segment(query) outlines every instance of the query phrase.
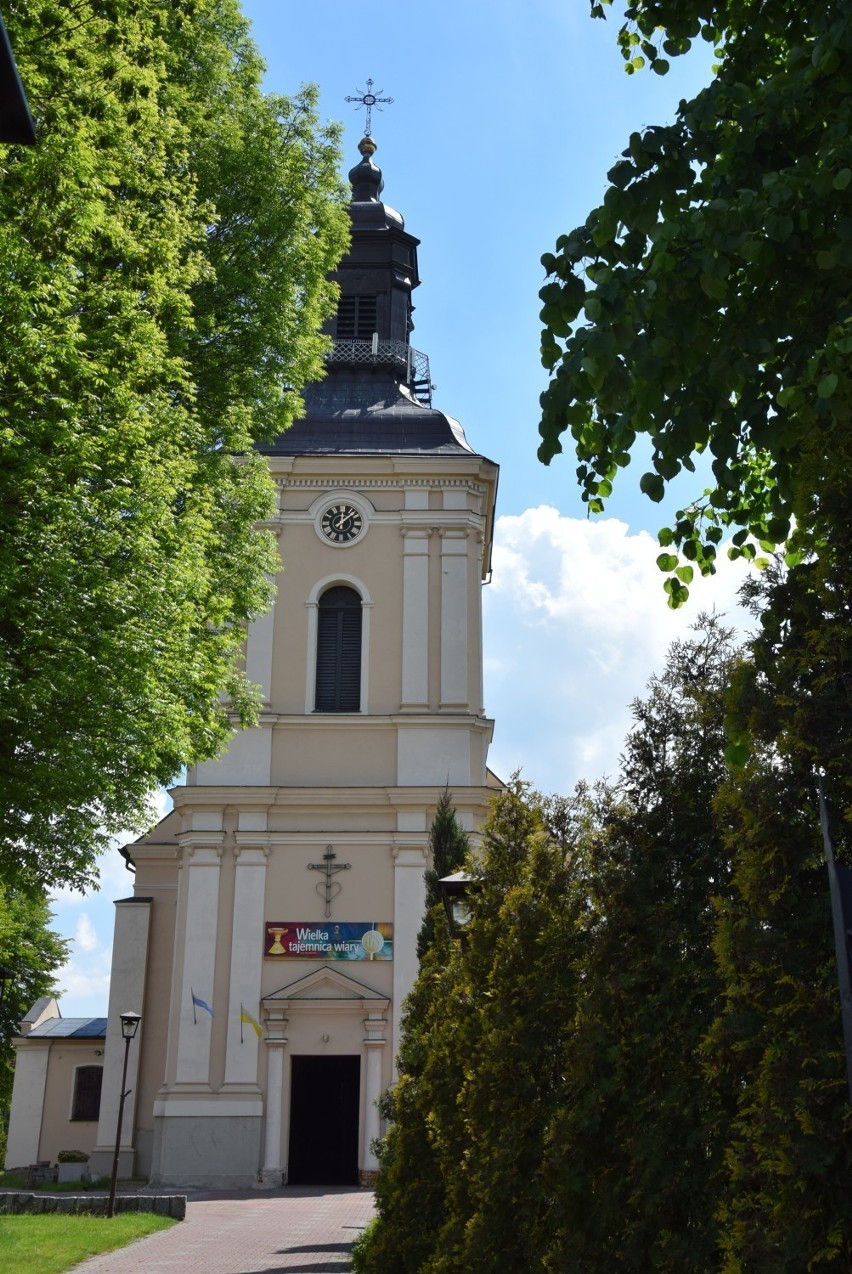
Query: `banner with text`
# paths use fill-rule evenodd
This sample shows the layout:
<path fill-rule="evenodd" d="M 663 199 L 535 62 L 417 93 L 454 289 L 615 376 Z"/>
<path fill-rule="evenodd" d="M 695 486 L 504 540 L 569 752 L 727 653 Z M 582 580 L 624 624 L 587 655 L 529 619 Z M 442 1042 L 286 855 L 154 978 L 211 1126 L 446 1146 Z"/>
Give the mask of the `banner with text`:
<path fill-rule="evenodd" d="M 271 958 L 293 958 L 331 960 L 393 960 L 393 925 L 389 923 L 358 922 L 342 923 L 279 922 L 265 922 L 264 956 Z"/>

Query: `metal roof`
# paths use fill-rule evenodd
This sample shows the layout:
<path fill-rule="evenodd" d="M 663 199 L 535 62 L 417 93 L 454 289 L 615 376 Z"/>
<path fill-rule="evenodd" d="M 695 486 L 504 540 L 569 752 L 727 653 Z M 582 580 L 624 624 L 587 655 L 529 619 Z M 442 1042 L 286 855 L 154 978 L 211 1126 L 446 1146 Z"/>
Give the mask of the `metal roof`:
<path fill-rule="evenodd" d="M 105 1038 L 107 1025 L 107 1018 L 53 1018 L 31 1031 L 25 1038 L 29 1039 L 38 1038 L 56 1038 L 101 1039 Z"/>
<path fill-rule="evenodd" d="M 368 372 L 361 377 L 330 373 L 323 382 L 305 388 L 306 415 L 272 442 L 259 444 L 258 451 L 269 455 L 352 454 L 476 455 L 458 422 L 438 410 L 422 405 L 392 377 Z"/>

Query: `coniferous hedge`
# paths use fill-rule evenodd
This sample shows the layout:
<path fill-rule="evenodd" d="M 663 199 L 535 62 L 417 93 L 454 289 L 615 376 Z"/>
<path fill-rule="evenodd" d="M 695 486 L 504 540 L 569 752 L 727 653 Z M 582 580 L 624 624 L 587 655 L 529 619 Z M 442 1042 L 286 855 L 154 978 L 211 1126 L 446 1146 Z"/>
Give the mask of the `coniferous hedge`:
<path fill-rule="evenodd" d="M 827 882 L 814 798 L 814 740 L 823 745 L 832 804 L 842 809 L 845 771 L 843 676 L 813 673 L 812 644 L 829 639 L 823 598 L 793 598 L 781 658 L 768 631 L 744 654 L 716 618 L 703 619 L 690 640 L 673 645 L 666 668 L 635 707 L 617 781 L 578 789 L 570 800 L 542 797 L 516 776 L 497 799 L 469 867 L 476 880 L 471 924 L 464 947 L 450 941 L 437 911 L 407 1012 L 400 1081 L 387 1101 L 392 1123 L 383 1147 L 377 1221 L 355 1251 L 359 1274 L 493 1274 L 494 1270 L 562 1274 L 665 1271 L 669 1274 L 791 1274 L 852 1269 L 849 1116 Z M 769 574 L 756 591 L 759 610 L 766 590 L 788 587 L 783 575 Z M 749 741 L 746 763 L 730 766 L 731 739 Z M 842 821 L 834 829 L 840 857 L 848 851 Z"/>

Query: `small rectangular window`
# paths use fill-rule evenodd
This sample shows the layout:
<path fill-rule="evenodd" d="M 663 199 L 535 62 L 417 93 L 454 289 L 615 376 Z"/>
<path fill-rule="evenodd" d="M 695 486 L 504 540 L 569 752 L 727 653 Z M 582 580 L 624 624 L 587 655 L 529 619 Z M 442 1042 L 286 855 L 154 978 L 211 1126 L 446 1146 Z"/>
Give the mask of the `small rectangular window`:
<path fill-rule="evenodd" d="M 71 1120 L 93 1122 L 99 1119 L 103 1070 L 102 1066 L 81 1066 L 76 1069 L 73 1107 Z"/>

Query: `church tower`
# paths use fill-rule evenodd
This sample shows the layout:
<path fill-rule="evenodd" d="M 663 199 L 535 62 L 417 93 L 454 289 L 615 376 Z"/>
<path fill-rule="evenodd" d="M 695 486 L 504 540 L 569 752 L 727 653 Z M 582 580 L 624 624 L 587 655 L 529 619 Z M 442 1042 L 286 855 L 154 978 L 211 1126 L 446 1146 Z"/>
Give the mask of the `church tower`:
<path fill-rule="evenodd" d="M 174 809 L 157 828 L 125 851 L 136 872 L 134 896 L 118 902 L 96 1170 L 111 1160 L 123 1051 L 117 1014 L 131 1007 L 143 1014 L 139 1036 L 131 1047 L 122 1167 L 164 1184 L 224 1186 L 369 1181 L 377 1166 L 371 1143 L 381 1132 L 375 1101 L 392 1080 L 401 1009 L 416 972 L 416 936 L 422 917 L 430 824 L 440 793 L 449 786 L 461 822 L 475 833 L 496 785 L 485 764 L 492 726 L 483 709 L 481 591 L 489 569 L 498 467 L 470 446 L 460 425 L 432 405 L 428 359 L 410 343 L 418 245 L 399 213 L 384 202 L 374 140 L 366 135 L 351 173 L 351 247 L 335 274 L 341 288 L 327 377 L 306 391 L 304 417 L 263 450 L 278 490 L 275 530 L 282 562 L 275 605 L 247 633 L 246 665 L 264 700 L 258 726 L 237 734 L 223 758 L 198 766 L 173 793 Z"/>

